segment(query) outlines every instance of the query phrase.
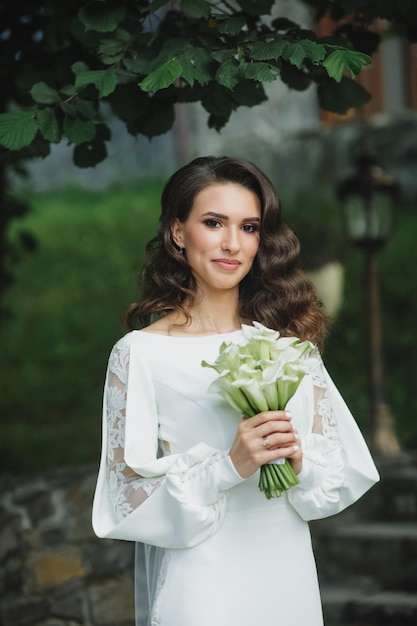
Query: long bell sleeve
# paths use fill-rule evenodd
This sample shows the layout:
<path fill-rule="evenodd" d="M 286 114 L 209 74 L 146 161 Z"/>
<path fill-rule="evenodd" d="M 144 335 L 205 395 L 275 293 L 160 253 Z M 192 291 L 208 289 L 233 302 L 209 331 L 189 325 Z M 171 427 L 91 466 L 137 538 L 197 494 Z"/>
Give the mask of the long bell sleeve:
<path fill-rule="evenodd" d="M 110 356 L 105 386 L 103 408 L 102 455 L 93 506 L 93 527 L 96 534 L 101 537 L 137 541 L 166 548 L 180 548 L 195 545 L 212 535 L 221 523 L 225 513 L 228 490 L 243 481 L 233 466 L 227 450 L 218 450 L 203 443 L 197 444 L 182 454 L 170 454 L 165 442 L 160 441 L 158 430 L 158 405 L 151 377 L 139 352 L 126 336 L 117 343 Z"/>
<path fill-rule="evenodd" d="M 303 454 L 303 468 L 299 476 L 300 484 L 289 490 L 288 495 L 289 501 L 302 518 L 307 521 L 327 517 L 338 513 L 356 501 L 379 480 L 379 475 L 363 437 L 351 413 L 329 375 L 321 359 L 319 364 L 303 388 L 304 407 L 308 407 L 308 426 L 300 431 Z"/>

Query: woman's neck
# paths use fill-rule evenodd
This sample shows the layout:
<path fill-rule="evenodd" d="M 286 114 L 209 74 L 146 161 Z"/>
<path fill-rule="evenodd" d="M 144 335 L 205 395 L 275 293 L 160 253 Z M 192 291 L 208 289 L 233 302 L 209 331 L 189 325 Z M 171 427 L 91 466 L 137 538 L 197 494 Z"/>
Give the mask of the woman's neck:
<path fill-rule="evenodd" d="M 198 300 L 190 307 L 185 306 L 185 309 L 189 315 L 191 320 L 188 330 L 193 333 L 202 334 L 226 333 L 240 329 L 241 321 L 239 314 L 238 299 L 223 293 L 221 297 L 209 298 L 205 297 L 199 301 Z"/>

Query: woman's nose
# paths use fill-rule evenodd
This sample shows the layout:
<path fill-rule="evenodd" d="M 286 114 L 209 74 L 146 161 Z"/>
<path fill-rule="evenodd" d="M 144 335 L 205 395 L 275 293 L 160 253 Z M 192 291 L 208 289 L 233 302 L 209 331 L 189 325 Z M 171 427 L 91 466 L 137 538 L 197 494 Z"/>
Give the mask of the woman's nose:
<path fill-rule="evenodd" d="M 221 247 L 222 247 L 222 250 L 227 251 L 231 253 L 236 253 L 240 248 L 239 234 L 233 229 L 225 229 Z"/>

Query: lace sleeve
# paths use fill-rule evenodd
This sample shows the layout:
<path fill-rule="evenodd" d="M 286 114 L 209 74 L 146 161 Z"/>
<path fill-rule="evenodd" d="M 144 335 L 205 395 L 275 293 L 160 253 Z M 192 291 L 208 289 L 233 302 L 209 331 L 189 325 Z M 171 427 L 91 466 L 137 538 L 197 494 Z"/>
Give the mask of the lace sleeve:
<path fill-rule="evenodd" d="M 338 447 L 341 445 L 337 424 L 337 421 L 334 408 L 331 403 L 329 397 L 329 393 L 325 375 L 324 365 L 320 357 L 319 364 L 314 370 L 312 375 L 313 379 L 314 413 L 312 433 L 324 436 L 328 440 Z"/>
<path fill-rule="evenodd" d="M 305 399 L 304 409 L 313 419 L 301 440 L 303 452 L 303 469 L 299 475 L 300 483 L 288 492 L 290 502 L 304 520 L 318 519 L 336 514 L 354 502 L 378 480 L 378 474 L 363 438 L 349 410 L 326 370 L 318 354 L 319 362 L 311 375 L 310 392 Z"/>
<path fill-rule="evenodd" d="M 116 516 L 119 521 L 125 517 L 145 501 L 160 485 L 163 479 L 143 478 L 127 465 L 124 454 L 128 368 L 129 364 L 129 348 L 120 341 L 114 349 L 110 357 L 105 393 L 105 405 L 107 416 L 108 439 L 107 444 L 107 463 L 109 494 Z"/>

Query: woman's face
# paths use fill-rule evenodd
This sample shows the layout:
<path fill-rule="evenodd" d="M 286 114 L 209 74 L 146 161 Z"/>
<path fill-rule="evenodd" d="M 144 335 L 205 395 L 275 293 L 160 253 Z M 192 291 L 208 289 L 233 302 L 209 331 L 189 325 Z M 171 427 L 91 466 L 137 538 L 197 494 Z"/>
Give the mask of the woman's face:
<path fill-rule="evenodd" d="M 198 193 L 188 217 L 185 222 L 180 222 L 177 217 L 171 225 L 172 236 L 176 244 L 184 248 L 187 260 L 198 283 L 205 290 L 209 289 L 220 290 L 235 289 L 250 270 L 259 247 L 260 235 L 261 210 L 259 198 L 256 194 L 237 184 L 228 183 L 224 184 L 213 184 Z"/>

